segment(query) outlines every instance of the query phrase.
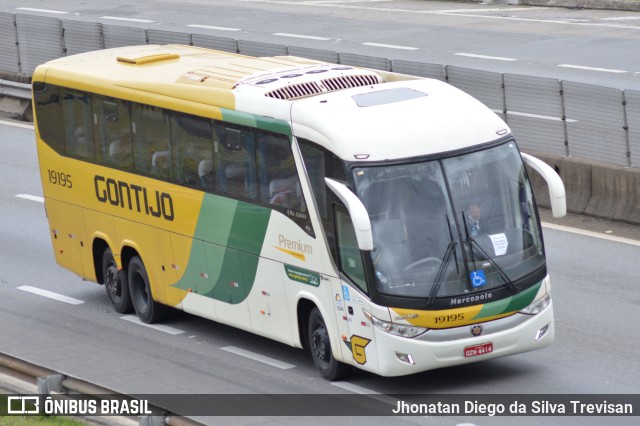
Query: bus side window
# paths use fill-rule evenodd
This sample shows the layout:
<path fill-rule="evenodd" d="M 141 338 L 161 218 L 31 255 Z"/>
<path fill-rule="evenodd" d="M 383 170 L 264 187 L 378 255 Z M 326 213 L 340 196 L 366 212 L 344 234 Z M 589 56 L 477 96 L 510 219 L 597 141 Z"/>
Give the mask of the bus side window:
<path fill-rule="evenodd" d="M 368 294 L 364 266 L 360 249 L 359 249 L 353 224 L 349 215 L 343 207 L 339 206 L 335 206 L 334 210 L 336 229 L 339 262 L 341 271 L 346 275 L 362 290 Z"/>
<path fill-rule="evenodd" d="M 302 139 L 298 139 L 299 144 L 307 173 L 313 194 L 320 216 L 332 257 L 335 263 L 339 265 L 336 242 L 334 220 L 331 206 L 339 201 L 334 193 L 327 188 L 325 181 L 325 177 L 329 177 L 344 182 L 346 179 L 343 163 L 340 159 L 333 154 L 321 148 L 317 145 L 309 141 Z"/>
<path fill-rule="evenodd" d="M 321 219 L 324 221 L 328 219 L 326 188 L 325 180 L 326 174 L 326 158 L 325 154 L 321 149 L 306 143 L 301 143 L 300 146 L 305 166 L 317 207 L 319 211 Z"/>
<path fill-rule="evenodd" d="M 84 158 L 93 158 L 94 154 L 92 129 L 91 122 L 91 110 L 89 100 L 89 96 L 85 93 L 65 89 L 62 100 L 62 105 L 63 119 L 65 131 L 65 143 L 66 153 L 72 156 Z"/>
<path fill-rule="evenodd" d="M 102 161 L 115 168 L 124 169 L 130 169 L 133 164 L 133 156 L 131 140 L 131 122 L 129 110 L 129 102 L 98 96 L 94 96 L 93 106 L 94 116 L 94 123 L 97 127 L 96 132 L 99 147 L 101 147 Z"/>
<path fill-rule="evenodd" d="M 61 100 L 62 96 L 62 89 L 56 86 L 38 82 L 34 83 L 33 90 L 35 102 L 35 110 L 37 126 L 37 130 L 45 143 L 61 154 L 65 152 L 65 139 Z"/>
<path fill-rule="evenodd" d="M 253 132 L 249 129 L 215 123 L 215 131 L 220 140 L 216 141 L 217 145 L 216 149 L 217 165 L 219 169 L 217 190 L 234 197 L 253 199 L 257 196 L 255 165 L 255 144 Z"/>
<path fill-rule="evenodd" d="M 268 204 L 278 209 L 291 209 L 301 213 L 306 211 L 303 195 L 288 137 L 281 135 L 258 131 L 257 136 L 257 153 L 260 190 L 260 199 L 263 203 Z"/>
<path fill-rule="evenodd" d="M 213 150 L 211 120 L 204 118 L 173 113 L 171 123 L 172 144 L 174 151 L 174 157 L 176 161 L 176 172 L 175 181 L 181 185 L 212 190 L 213 176 Z"/>
<path fill-rule="evenodd" d="M 132 109 L 132 125 L 134 152 L 134 164 L 135 170 L 145 175 L 150 175 L 167 180 L 171 175 L 171 155 L 169 141 L 169 124 L 168 115 L 160 108 L 139 104 L 133 104 Z"/>

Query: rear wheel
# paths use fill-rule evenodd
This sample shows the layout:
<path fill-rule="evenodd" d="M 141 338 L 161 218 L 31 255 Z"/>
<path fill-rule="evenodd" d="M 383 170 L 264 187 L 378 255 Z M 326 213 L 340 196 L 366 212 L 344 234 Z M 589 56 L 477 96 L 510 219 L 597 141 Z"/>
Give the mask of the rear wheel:
<path fill-rule="evenodd" d="M 116 312 L 121 313 L 130 313 L 134 309 L 129 294 L 129 290 L 124 273 L 120 273 L 110 248 L 106 248 L 103 254 L 102 261 L 102 272 L 103 282 L 108 296 Z"/>
<path fill-rule="evenodd" d="M 314 363 L 323 378 L 332 381 L 339 380 L 348 374 L 350 367 L 347 365 L 336 360 L 333 355 L 331 345 L 327 328 L 322 316 L 317 308 L 313 308 L 309 317 L 309 328 L 308 332 L 309 346 Z"/>
<path fill-rule="evenodd" d="M 133 307 L 140 320 L 146 323 L 152 323 L 161 320 L 166 314 L 168 310 L 166 306 L 154 301 L 152 295 L 148 275 L 142 260 L 136 256 L 130 260 L 127 270 L 127 279 Z"/>

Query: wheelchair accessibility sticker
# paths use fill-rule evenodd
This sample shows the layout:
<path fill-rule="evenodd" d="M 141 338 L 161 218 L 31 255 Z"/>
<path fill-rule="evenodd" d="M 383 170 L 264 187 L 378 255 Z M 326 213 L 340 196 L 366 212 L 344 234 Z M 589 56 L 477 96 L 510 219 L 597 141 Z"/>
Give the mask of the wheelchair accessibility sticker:
<path fill-rule="evenodd" d="M 476 271 L 471 271 L 470 276 L 473 289 L 474 288 L 482 287 L 482 286 L 486 285 L 486 278 L 485 274 L 483 270 L 478 270 Z"/>
<path fill-rule="evenodd" d="M 342 287 L 343 295 L 343 300 L 346 301 L 350 301 L 350 294 L 349 289 L 348 287 L 343 285 Z"/>

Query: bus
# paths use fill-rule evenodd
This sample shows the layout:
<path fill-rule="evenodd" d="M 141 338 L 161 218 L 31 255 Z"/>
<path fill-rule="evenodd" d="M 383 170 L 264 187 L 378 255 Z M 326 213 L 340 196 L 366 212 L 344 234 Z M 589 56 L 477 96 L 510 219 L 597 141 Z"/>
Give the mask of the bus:
<path fill-rule="evenodd" d="M 84 279 L 103 285 L 116 313 L 134 312 L 145 324 L 160 321 L 174 308 L 309 351 L 321 377 L 336 381 L 355 367 L 384 376 L 399 376 L 545 348 L 554 341 L 554 318 L 540 220 L 525 164 L 547 181 L 553 215 L 560 218 L 566 211 L 564 186 L 555 171 L 538 159 L 520 152 L 508 126 L 491 110 L 467 94 L 441 81 L 290 56 L 253 57 L 183 45 L 146 45 L 108 49 L 65 57 L 37 66 L 32 79 L 35 131 L 47 218 L 56 262 Z"/>

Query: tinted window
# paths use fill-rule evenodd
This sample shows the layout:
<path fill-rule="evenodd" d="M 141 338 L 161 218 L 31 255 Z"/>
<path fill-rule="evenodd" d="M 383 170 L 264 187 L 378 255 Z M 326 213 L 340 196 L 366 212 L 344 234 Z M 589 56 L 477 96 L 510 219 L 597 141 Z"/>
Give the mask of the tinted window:
<path fill-rule="evenodd" d="M 254 136 L 252 130 L 216 123 L 215 127 L 216 135 L 215 150 L 217 161 L 219 179 L 217 185 L 218 190 L 236 197 L 254 199 L 256 195 L 256 178 Z"/>
<path fill-rule="evenodd" d="M 63 152 L 65 141 L 64 130 L 64 123 L 62 117 L 61 95 L 62 90 L 55 86 L 46 85 L 42 83 L 36 83 L 34 86 L 35 110 L 37 122 L 37 130 L 43 140 L 57 152 Z"/>
<path fill-rule="evenodd" d="M 69 155 L 84 158 L 92 158 L 94 155 L 93 138 L 91 121 L 91 109 L 88 95 L 87 94 L 66 89 L 62 99 L 62 105 L 65 133 L 65 142 L 66 151 Z"/>
<path fill-rule="evenodd" d="M 140 173 L 157 177 L 161 179 L 167 180 L 171 177 L 172 168 L 171 153 L 169 139 L 169 124 L 168 115 L 160 108 L 139 104 L 134 104 L 132 110 L 132 121 L 134 156 L 134 167 Z"/>
<path fill-rule="evenodd" d="M 133 165 L 133 154 L 131 136 L 131 122 L 129 110 L 129 102 L 100 96 L 94 96 L 93 105 L 96 127 L 96 138 L 102 161 L 107 164 L 113 167 L 123 169 L 131 169 Z"/>
<path fill-rule="evenodd" d="M 171 132 L 176 162 L 176 182 L 183 185 L 210 190 L 214 189 L 215 177 L 213 163 L 213 145 L 211 120 L 182 114 L 174 113 L 171 119 Z"/>

